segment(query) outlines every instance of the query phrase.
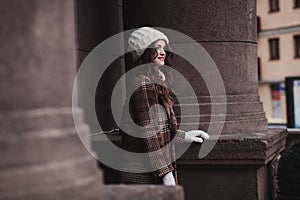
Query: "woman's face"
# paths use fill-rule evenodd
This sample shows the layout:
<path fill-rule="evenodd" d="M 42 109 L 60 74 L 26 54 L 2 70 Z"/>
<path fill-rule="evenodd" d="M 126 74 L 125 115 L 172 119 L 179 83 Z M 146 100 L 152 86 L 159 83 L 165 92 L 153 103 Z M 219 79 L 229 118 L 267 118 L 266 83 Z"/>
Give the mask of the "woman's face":
<path fill-rule="evenodd" d="M 155 42 L 154 47 L 155 48 L 157 52 L 157 56 L 156 57 L 153 61 L 154 64 L 157 64 L 161 66 L 165 64 L 164 63 L 166 56 L 165 47 L 166 49 L 166 44 L 164 40 L 159 40 Z"/>

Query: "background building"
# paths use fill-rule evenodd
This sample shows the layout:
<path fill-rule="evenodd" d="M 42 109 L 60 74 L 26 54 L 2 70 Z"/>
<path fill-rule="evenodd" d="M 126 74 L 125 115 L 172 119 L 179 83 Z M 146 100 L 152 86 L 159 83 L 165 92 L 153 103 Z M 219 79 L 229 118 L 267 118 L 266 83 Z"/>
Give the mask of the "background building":
<path fill-rule="evenodd" d="M 264 108 L 269 124 L 286 124 L 286 102 L 284 81 L 287 76 L 300 76 L 300 0 L 286 0 L 282 1 L 278 0 L 257 0 L 258 32 L 258 57 L 259 79 L 259 91 L 262 102 L 263 100 Z"/>

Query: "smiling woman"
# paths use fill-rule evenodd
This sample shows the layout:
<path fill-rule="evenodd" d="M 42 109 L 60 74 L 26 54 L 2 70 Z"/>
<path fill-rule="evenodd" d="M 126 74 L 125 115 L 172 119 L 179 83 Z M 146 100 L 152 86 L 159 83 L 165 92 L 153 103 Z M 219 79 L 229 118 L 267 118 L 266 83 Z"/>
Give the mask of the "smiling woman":
<path fill-rule="evenodd" d="M 154 47 L 156 51 L 157 54 L 153 61 L 153 63 L 161 66 L 164 65 L 164 62 L 166 55 L 165 49 L 166 45 L 164 40 L 159 40 L 155 42 Z"/>
<path fill-rule="evenodd" d="M 121 172 L 121 182 L 132 184 L 155 184 L 174 185 L 178 184 L 175 163 L 176 157 L 174 144 L 169 142 L 174 139 L 177 142 L 183 141 L 194 142 L 203 142 L 203 138 L 208 139 L 208 134 L 199 130 L 187 131 L 177 130 L 177 122 L 173 107 L 173 99 L 169 89 L 173 84 L 173 80 L 170 72 L 162 73 L 161 68 L 165 65 L 170 66 L 170 59 L 173 58 L 168 46 L 169 40 L 165 34 L 155 29 L 148 27 L 143 27 L 131 33 L 128 41 L 129 47 L 132 51 L 133 64 L 131 69 L 138 69 L 134 76 L 128 82 L 136 89 L 132 95 L 127 97 L 130 118 L 123 117 L 122 122 L 123 126 L 121 126 L 122 144 L 123 149 L 131 152 L 140 153 L 147 153 L 143 160 L 125 156 L 122 165 L 123 172 Z M 156 169 L 150 172 L 149 169 Z"/>

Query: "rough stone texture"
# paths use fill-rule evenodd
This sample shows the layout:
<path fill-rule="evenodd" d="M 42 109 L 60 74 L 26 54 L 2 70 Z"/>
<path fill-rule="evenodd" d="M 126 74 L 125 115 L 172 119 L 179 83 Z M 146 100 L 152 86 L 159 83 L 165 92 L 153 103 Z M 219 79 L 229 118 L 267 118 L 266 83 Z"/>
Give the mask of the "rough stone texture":
<path fill-rule="evenodd" d="M 79 60 L 78 65 L 79 63 L 78 69 L 90 52 L 103 41 L 109 37 L 122 31 L 123 31 L 122 4 L 121 0 L 111 1 L 103 1 L 91 0 L 93 1 L 78 0 L 76 8 L 77 14 L 77 24 L 78 46 L 77 52 Z M 96 109 L 98 120 L 101 126 L 102 130 L 110 130 L 116 128 L 118 128 L 112 115 L 111 106 L 112 104 L 117 110 L 122 110 L 122 106 L 119 102 L 119 100 L 111 101 L 112 92 L 116 83 L 125 71 L 124 58 L 123 56 L 116 60 L 109 66 L 99 66 L 99 68 L 103 68 L 107 67 L 99 82 L 96 94 L 90 94 L 95 96 L 95 107 L 91 108 L 88 108 L 84 105 L 79 105 L 84 109 L 85 121 L 90 127 L 92 132 L 99 132 L 98 128 L 93 126 L 92 119 L 94 116 L 90 109 Z M 125 98 L 125 87 L 118 92 Z M 119 52 L 109 52 L 109 46 L 106 52 L 102 52 L 100 53 L 108 54 L 113 53 L 114 55 Z"/>
<path fill-rule="evenodd" d="M 221 76 L 227 95 L 253 95 L 258 94 L 258 88 L 257 63 L 256 52 L 257 48 L 256 44 L 241 42 L 208 42 L 206 43 L 200 43 L 215 63 Z M 200 74 L 193 68 L 197 66 L 192 65 L 186 60 L 191 58 L 182 58 L 178 56 L 175 56 L 172 62 L 175 69 L 183 75 L 187 79 L 194 89 L 196 94 L 200 96 L 210 96 L 207 86 L 208 87 L 203 78 L 204 73 Z M 187 55 L 196 55 L 193 48 L 189 48 L 189 43 L 180 43 L 171 44 L 174 49 L 180 48 L 185 49 Z M 177 80 L 175 86 L 176 92 L 183 97 L 185 94 L 185 84 L 182 84 L 182 80 Z M 200 59 L 197 64 L 204 70 L 207 66 Z M 221 93 L 216 95 L 222 95 Z"/>
<path fill-rule="evenodd" d="M 4 197 L 20 197 L 53 192 L 54 196 L 57 191 L 60 192 L 67 189 L 74 188 L 74 191 L 77 190 L 79 185 L 84 186 L 87 184 L 95 183 L 98 187 L 98 192 L 94 195 L 98 194 L 102 190 L 100 186 L 102 182 L 100 174 L 96 169 L 95 164 L 95 160 L 88 155 L 84 157 L 72 158 L 66 159 L 63 161 L 49 161 L 45 163 L 38 165 L 29 165 L 21 167 L 16 168 L 16 165 L 9 169 L 2 170 L 0 174 L 0 178 L 2 182 L 0 189 L 1 193 L 1 199 Z"/>
<path fill-rule="evenodd" d="M 257 56 L 257 45 L 248 43 L 238 43 L 240 42 L 232 43 L 218 43 L 211 42 L 207 43 L 200 43 L 207 51 L 214 61 L 218 67 L 223 79 L 227 95 L 241 95 L 258 94 Z"/>
<path fill-rule="evenodd" d="M 209 121 L 218 122 L 220 119 L 220 121 L 223 119 L 224 115 L 216 115 L 211 118 L 213 116 L 209 115 L 187 115 L 185 116 L 181 116 L 177 118 L 178 122 L 180 120 L 184 120 L 189 122 L 192 123 L 199 122 L 200 120 L 200 124 L 202 122 L 211 122 Z M 264 112 L 252 112 L 254 113 L 240 114 L 229 114 L 225 115 L 225 120 L 228 121 L 242 120 L 253 119 L 260 119 L 258 118 L 264 119 L 265 115 Z"/>
<path fill-rule="evenodd" d="M 110 130 L 118 127 L 115 122 L 111 109 L 112 106 L 119 111 L 123 109 L 121 102 L 120 104 L 121 99 L 112 99 L 112 93 L 115 89 L 115 85 L 119 80 L 123 74 L 125 69 L 124 58 L 121 57 L 113 62 L 106 70 L 98 83 L 98 87 L 95 96 L 95 100 L 96 104 L 95 107 L 99 123 L 100 123 L 102 130 Z M 125 81 L 123 84 L 124 87 L 120 89 L 116 92 L 120 94 L 121 98 L 125 99 Z"/>
<path fill-rule="evenodd" d="M 178 186 L 174 187 L 173 186 L 169 187 L 165 186 L 145 185 L 111 185 L 106 187 L 106 191 L 104 194 L 104 199 L 107 200 L 129 200 L 127 199 L 134 200 L 155 200 L 153 199 L 160 200 L 182 200 L 184 199 L 184 195 L 182 187 Z"/>
<path fill-rule="evenodd" d="M 267 131 L 267 120 L 263 111 L 262 103 L 256 100 L 255 95 L 252 95 L 252 101 L 249 95 L 249 101 L 244 99 L 245 95 L 241 95 L 241 98 L 237 94 L 233 97 L 228 95 L 226 104 L 222 103 L 215 99 L 214 98 L 214 103 L 210 103 L 205 97 L 201 98 L 198 98 L 198 102 L 202 102 L 197 104 L 193 103 L 197 100 L 190 98 L 179 98 L 180 103 L 177 101 L 174 107 L 177 118 L 180 123 L 180 129 L 185 130 L 190 130 L 194 128 L 192 127 L 197 127 L 202 130 L 207 131 L 210 125 L 220 126 L 224 123 L 222 134 L 250 133 L 253 132 L 262 132 Z M 226 105 L 226 112 L 221 112 L 212 114 L 212 107 L 217 110 L 221 110 Z M 223 100 L 227 98 L 216 97 Z"/>
<path fill-rule="evenodd" d="M 183 185 L 187 199 L 198 199 L 197 194 L 201 194 L 206 199 L 235 199 L 264 200 L 273 199 L 274 183 L 274 179 L 269 175 L 273 172 L 269 166 L 272 160 L 285 148 L 287 132 L 284 130 L 274 129 L 264 133 L 239 134 L 231 135 L 222 135 L 213 149 L 204 159 L 199 159 L 198 155 L 201 145 L 197 144 L 193 144 L 189 149 L 177 162 L 178 165 L 179 183 Z"/>
<path fill-rule="evenodd" d="M 262 104 L 261 102 L 232 102 L 226 104 L 226 110 L 228 114 L 235 114 L 259 112 L 263 109 Z M 174 109 L 179 109 L 184 110 L 191 115 L 197 115 L 201 114 L 206 115 L 211 114 L 212 111 L 211 110 L 212 104 L 206 103 L 202 104 L 184 104 L 176 105 L 175 104 Z M 217 103 L 214 105 L 218 110 L 218 107 L 222 107 L 223 106 L 222 103 Z M 201 113 L 197 113 L 195 109 L 197 106 L 200 112 Z M 221 114 L 225 114 L 227 113 L 223 113 Z"/>
<path fill-rule="evenodd" d="M 177 116 L 178 122 L 180 122 L 180 129 L 185 130 L 191 130 L 195 126 L 202 130 L 207 131 L 210 124 L 213 123 L 213 125 L 220 126 L 224 123 L 222 134 L 250 133 L 253 132 L 262 132 L 267 131 L 267 120 L 263 111 L 262 104 L 259 100 L 259 95 L 228 95 L 226 96 L 213 96 L 210 98 L 207 96 L 199 97 L 196 99 L 193 97 L 178 97 L 175 104 L 174 109 Z M 220 110 L 226 105 L 226 112 L 221 112 L 212 114 L 212 109 L 213 105 L 216 110 Z M 226 104 L 223 103 L 226 99 Z M 194 103 L 198 101 L 198 104 Z"/>
<path fill-rule="evenodd" d="M 136 28 L 141 26 L 148 25 L 169 28 L 186 34 L 198 41 L 239 41 L 252 42 L 256 43 L 256 14 L 255 1 L 251 0 L 229 0 L 225 2 L 221 0 L 203 0 L 179 1 L 167 0 L 162 2 L 157 0 L 150 1 L 146 1 L 142 3 L 138 0 L 132 0 L 123 2 L 124 12 L 124 24 L 126 29 Z"/>
<path fill-rule="evenodd" d="M 94 175 L 94 179 L 89 178 L 88 183 L 86 180 L 82 180 L 78 182 L 71 181 L 74 183 L 72 187 L 68 186 L 64 187 L 58 185 L 58 187 L 53 189 L 54 190 L 45 190 L 41 193 L 42 192 L 26 193 L 21 193 L 13 195 L 5 196 L 1 196 L 4 198 L 2 199 L 13 200 L 46 200 L 53 200 L 68 199 L 81 200 L 85 199 L 92 200 L 100 200 L 103 198 L 99 195 L 95 195 L 95 194 L 99 194 L 99 180 L 96 175 L 95 177 Z"/>
<path fill-rule="evenodd" d="M 73 113 L 71 107 L 73 82 L 76 69 L 75 54 L 74 1 L 70 0 L 62 1 L 58 0 L 48 1 L 31 0 L 27 1 L 14 1 L 2 1 L 0 8 L 0 22 L 3 27 L 0 31 L 0 41 L 2 45 L 0 52 L 1 58 L 0 83 L 1 87 L 0 106 L 0 155 L 2 160 L 0 166 L 0 199 L 56 200 L 67 199 L 100 199 L 103 185 L 101 172 L 96 168 L 96 162 L 87 152 L 80 140 L 75 129 L 72 114 L 78 116 L 78 127 L 82 130 L 83 136 L 87 136 L 89 132 L 88 128 L 83 122 L 82 110 L 76 108 Z"/>
<path fill-rule="evenodd" d="M 79 122 L 83 123 L 84 121 L 82 114 L 83 114 L 82 110 L 74 108 L 73 110 L 68 107 L 59 107 L 55 108 L 44 108 L 34 109 L 23 111 L 14 111 L 6 112 L 0 111 L 0 126 L 1 128 L 0 133 L 10 132 L 13 134 L 17 134 L 21 135 L 20 132 L 41 131 L 55 127 L 57 129 L 74 126 L 74 121 L 73 116 L 76 116 Z"/>
<path fill-rule="evenodd" d="M 0 62 L 1 67 L 0 74 L 1 78 L 0 83 L 1 98 L 0 99 L 0 108 L 2 111 L 46 107 L 54 107 L 67 106 L 71 105 L 71 98 L 75 68 L 75 56 L 74 52 L 75 48 L 74 37 L 74 18 L 73 1 L 69 0 L 63 3 L 58 0 L 47 2 L 41 2 L 37 0 L 25 1 L 11 0 L 13 1 L 2 1 L 0 9 L 0 22 L 3 27 L 0 31 L 1 42 L 2 46 L 0 50 L 1 59 Z"/>
<path fill-rule="evenodd" d="M 94 132 L 99 132 L 98 126 L 93 125 L 92 120 L 93 122 L 94 114 L 93 112 L 96 108 L 96 114 L 98 118 L 98 122 L 100 123 L 102 130 L 107 131 L 118 127 L 115 122 L 111 109 L 112 105 L 116 110 L 122 110 L 122 104 L 120 103 L 120 99 L 113 99 L 111 98 L 113 90 L 115 89 L 115 85 L 124 73 L 125 69 L 124 62 L 124 57 L 120 57 L 108 66 L 101 77 L 99 77 L 99 80 L 95 94 L 83 94 L 87 92 L 87 91 L 83 85 L 80 91 L 81 97 L 85 97 L 87 95 L 91 95 L 95 96 L 95 106 L 92 106 L 84 104 L 80 104 L 84 111 L 85 121 L 91 128 L 91 132 L 96 133 Z M 88 52 L 80 51 L 79 49 L 79 62 L 82 63 L 88 57 Z M 119 89 L 117 93 L 123 98 L 125 98 L 125 82 L 123 85 L 124 87 Z M 89 83 L 89 78 L 84 82 L 87 86 Z M 90 109 L 94 109 L 91 112 Z M 101 67 L 106 67 L 104 66 L 98 66 Z"/>
<path fill-rule="evenodd" d="M 222 127 L 222 135 L 229 134 L 246 133 L 258 131 L 256 132 L 262 132 L 267 130 L 267 124 L 266 126 L 267 120 L 264 118 L 257 119 L 252 120 L 246 119 L 248 120 L 238 120 L 219 122 L 201 122 L 200 120 L 200 124 L 198 123 L 181 123 L 180 129 L 185 130 L 191 130 L 195 129 L 202 130 L 207 132 L 209 130 L 209 126 L 218 127 Z M 210 135 L 213 135 L 217 133 L 209 132 Z"/>
<path fill-rule="evenodd" d="M 77 0 L 76 10 L 77 12 L 77 17 L 78 39 L 78 50 L 90 51 L 97 45 L 104 40 L 113 35 L 118 33 L 123 30 L 122 7 L 122 2 L 119 0 L 113 0 L 105 1 L 91 0 L 87 1 L 83 0 Z"/>
<path fill-rule="evenodd" d="M 221 135 L 213 149 L 205 158 L 199 159 L 198 155 L 201 145 L 197 144 L 192 144 L 188 151 L 184 154 L 183 154 L 177 164 L 197 163 L 198 164 L 212 164 L 243 165 L 241 164 L 248 165 L 250 164 L 255 165 L 262 165 L 266 164 L 276 156 L 280 152 L 285 148 L 286 141 L 285 140 L 287 134 L 286 130 L 278 129 L 272 129 L 267 132 L 259 133 L 236 134 L 230 135 Z M 213 135 L 209 140 L 205 141 L 208 143 L 216 139 Z"/>
<path fill-rule="evenodd" d="M 208 166 L 203 165 L 199 166 L 186 165 L 186 166 L 178 166 L 180 183 L 183 184 L 187 200 L 207 199 L 230 200 L 242 199 L 245 200 L 254 200 L 258 199 L 265 200 L 268 198 L 258 198 L 258 194 L 257 192 L 259 179 L 257 177 L 259 168 L 256 166 Z M 269 185 L 263 185 L 259 190 L 265 191 Z"/>
<path fill-rule="evenodd" d="M 79 157 L 86 155 L 86 151 L 75 129 L 71 109 L 63 108 L 61 109 L 58 108 L 54 109 L 48 109 L 32 110 L 25 112 L 13 112 L 0 115 L 2 128 L 0 131 L 0 157 L 6 161 L 0 163 L 0 169 L 7 169 L 16 166 L 22 166 L 40 164 L 53 160 L 60 161 L 67 159 Z M 88 127 L 82 123 L 79 127 L 80 130 L 87 135 L 90 133 Z M 78 116 L 82 116 L 82 112 L 78 112 Z M 63 153 L 57 153 L 59 152 L 65 152 Z"/>
<path fill-rule="evenodd" d="M 235 95 L 217 96 L 201 96 L 193 97 L 177 96 L 177 98 L 175 100 L 176 104 L 179 100 L 182 103 L 191 103 L 195 102 L 195 98 L 197 98 L 197 101 L 200 103 L 207 103 L 216 102 L 214 103 L 220 102 L 224 102 L 224 100 L 225 98 L 227 102 L 255 102 L 260 100 L 260 98 L 258 94 L 248 94 L 246 95 Z"/>

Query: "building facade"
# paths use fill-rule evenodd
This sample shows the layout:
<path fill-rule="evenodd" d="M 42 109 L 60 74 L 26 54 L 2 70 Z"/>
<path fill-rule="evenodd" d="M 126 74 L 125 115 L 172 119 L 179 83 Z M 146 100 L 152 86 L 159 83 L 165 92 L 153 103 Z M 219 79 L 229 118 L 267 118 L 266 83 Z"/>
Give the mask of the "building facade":
<path fill-rule="evenodd" d="M 286 102 L 284 81 L 286 77 L 300 75 L 300 0 L 257 0 L 258 32 L 258 57 L 259 79 L 259 91 L 261 99 L 264 104 L 264 108 L 269 124 L 286 124 Z"/>

